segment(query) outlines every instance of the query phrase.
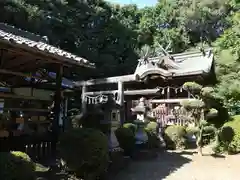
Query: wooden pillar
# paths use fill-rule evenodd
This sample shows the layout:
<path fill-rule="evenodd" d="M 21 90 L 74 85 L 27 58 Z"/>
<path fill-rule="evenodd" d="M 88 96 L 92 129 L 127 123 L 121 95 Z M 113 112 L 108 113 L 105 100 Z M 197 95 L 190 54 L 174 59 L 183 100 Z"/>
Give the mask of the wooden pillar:
<path fill-rule="evenodd" d="M 63 113 L 64 111 L 63 118 L 63 130 L 64 132 L 67 127 L 68 129 L 69 124 L 70 123 L 65 121 L 69 121 L 67 117 L 68 115 L 68 98 L 69 97 L 65 96 L 64 101 L 64 109 Z"/>
<path fill-rule="evenodd" d="M 64 111 L 64 116 L 67 117 L 68 107 L 68 97 L 66 95 L 65 100 L 64 106 L 65 104 L 64 108 L 65 106 Z"/>
<path fill-rule="evenodd" d="M 82 88 L 81 103 L 81 105 L 82 113 L 86 113 L 87 108 L 86 97 L 86 93 L 87 89 L 86 85 L 83 85 Z"/>
<path fill-rule="evenodd" d="M 120 120 L 121 122 L 119 123 L 123 124 L 125 121 L 125 112 L 124 97 L 124 87 L 123 82 L 119 81 L 118 84 L 118 98 L 119 96 L 118 101 L 119 106 L 120 104 Z"/>
<path fill-rule="evenodd" d="M 170 99 L 170 89 L 171 91 L 170 87 L 167 87 L 167 99 Z M 167 103 L 167 115 L 170 114 L 170 105 L 171 104 Z"/>
<path fill-rule="evenodd" d="M 59 126 L 59 122 L 61 107 L 61 100 L 62 96 L 61 94 L 61 90 L 63 71 L 63 67 L 62 65 L 58 65 L 56 69 L 56 89 L 54 99 L 54 110 L 53 108 L 54 114 L 54 118 L 52 124 L 53 127 L 52 128 L 53 136 L 54 140 L 53 144 L 53 148 L 52 149 L 55 156 L 56 154 L 56 143 L 58 142 L 58 138 L 60 130 Z"/>

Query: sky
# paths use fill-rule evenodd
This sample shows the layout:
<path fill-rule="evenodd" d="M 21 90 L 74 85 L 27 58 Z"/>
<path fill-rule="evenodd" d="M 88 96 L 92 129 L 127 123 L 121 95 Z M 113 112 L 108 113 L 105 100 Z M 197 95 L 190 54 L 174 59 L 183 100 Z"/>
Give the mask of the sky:
<path fill-rule="evenodd" d="M 140 8 L 142 8 L 146 6 L 152 6 L 156 4 L 158 0 L 106 0 L 112 3 L 115 3 L 123 5 L 126 4 L 138 4 L 136 5 Z"/>

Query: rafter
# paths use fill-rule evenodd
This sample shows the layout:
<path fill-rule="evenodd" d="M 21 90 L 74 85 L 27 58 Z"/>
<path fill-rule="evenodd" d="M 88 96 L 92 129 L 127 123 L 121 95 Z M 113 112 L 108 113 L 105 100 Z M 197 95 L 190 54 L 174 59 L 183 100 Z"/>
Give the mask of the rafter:
<path fill-rule="evenodd" d="M 15 76 L 25 77 L 39 79 L 42 79 L 36 76 L 34 76 L 27 74 L 25 74 L 21 72 L 16 72 L 4 69 L 0 69 L 0 74 L 14 75 Z"/>

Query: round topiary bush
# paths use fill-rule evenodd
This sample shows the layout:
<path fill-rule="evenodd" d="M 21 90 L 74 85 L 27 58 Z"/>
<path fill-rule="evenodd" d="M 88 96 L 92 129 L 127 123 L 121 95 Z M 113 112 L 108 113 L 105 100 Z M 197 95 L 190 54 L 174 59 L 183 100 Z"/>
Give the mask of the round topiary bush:
<path fill-rule="evenodd" d="M 115 134 L 119 143 L 120 147 L 123 149 L 125 154 L 127 155 L 131 155 L 134 149 L 135 145 L 135 136 L 134 132 L 129 128 L 122 127 L 118 128 L 115 132 Z"/>
<path fill-rule="evenodd" d="M 137 131 L 137 126 L 135 124 L 131 123 L 127 123 L 123 124 L 123 126 L 124 128 L 128 128 L 132 130 L 135 135 L 136 129 Z"/>
<path fill-rule="evenodd" d="M 199 128 L 194 126 L 190 126 L 186 127 L 186 129 L 187 135 L 191 135 L 189 136 L 195 135 L 199 132 Z"/>
<path fill-rule="evenodd" d="M 227 143 L 228 145 L 228 149 L 226 150 L 230 153 L 239 153 L 240 151 L 240 117 L 238 114 L 237 116 L 233 116 L 231 121 L 228 122 L 224 124 L 224 125 L 221 132 L 220 139 L 221 142 L 219 142 L 223 145 Z M 228 127 L 227 129 L 224 127 Z M 224 150 L 226 151 L 225 147 Z M 231 139 L 232 136 L 232 141 Z"/>
<path fill-rule="evenodd" d="M 81 128 L 77 129 L 73 129 L 69 131 L 65 132 L 60 136 L 59 145 L 59 151 L 62 158 L 66 163 L 67 167 L 71 169 L 75 172 L 77 176 L 89 180 L 96 179 L 100 176 L 107 170 L 109 161 L 108 148 L 108 140 L 106 136 L 102 132 L 98 130 L 87 128 Z"/>
<path fill-rule="evenodd" d="M 0 152 L 0 179 L 3 180 L 34 180 L 35 178 L 35 173 L 34 175 L 35 168 L 35 164 L 28 155 L 22 152 L 16 151 L 12 151 L 14 152 Z"/>
<path fill-rule="evenodd" d="M 146 125 L 145 129 L 147 132 L 151 132 L 152 133 L 157 134 L 157 132 L 158 124 L 155 122 L 150 122 Z"/>
<path fill-rule="evenodd" d="M 151 149 L 159 148 L 160 147 L 160 143 L 157 132 L 158 124 L 155 122 L 150 122 L 146 125 L 145 130 L 147 132 L 148 138 L 148 147 Z"/>
<path fill-rule="evenodd" d="M 233 139 L 234 135 L 234 131 L 233 131 L 232 127 L 228 126 L 223 126 L 221 129 L 219 136 L 220 136 L 220 141 L 222 141 L 228 144 L 230 144 Z"/>
<path fill-rule="evenodd" d="M 186 139 L 186 135 L 187 133 L 185 127 L 182 126 L 172 125 L 166 128 L 164 132 L 164 136 L 163 136 L 166 143 L 166 147 L 169 149 L 183 149 L 185 148 L 187 143 Z"/>

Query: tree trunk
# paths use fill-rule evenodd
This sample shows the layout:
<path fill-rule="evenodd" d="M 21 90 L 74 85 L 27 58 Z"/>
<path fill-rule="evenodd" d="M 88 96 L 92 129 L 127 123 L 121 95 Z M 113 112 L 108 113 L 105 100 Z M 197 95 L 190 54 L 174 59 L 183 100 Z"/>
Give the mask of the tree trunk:
<path fill-rule="evenodd" d="M 198 146 L 198 154 L 202 156 L 203 156 L 202 149 L 202 147 L 200 146 Z"/>
<path fill-rule="evenodd" d="M 199 135 L 197 139 L 196 146 L 197 144 L 198 154 L 202 156 L 203 155 L 202 150 L 203 143 L 202 140 L 203 131 L 203 127 L 201 127 L 200 130 Z"/>

